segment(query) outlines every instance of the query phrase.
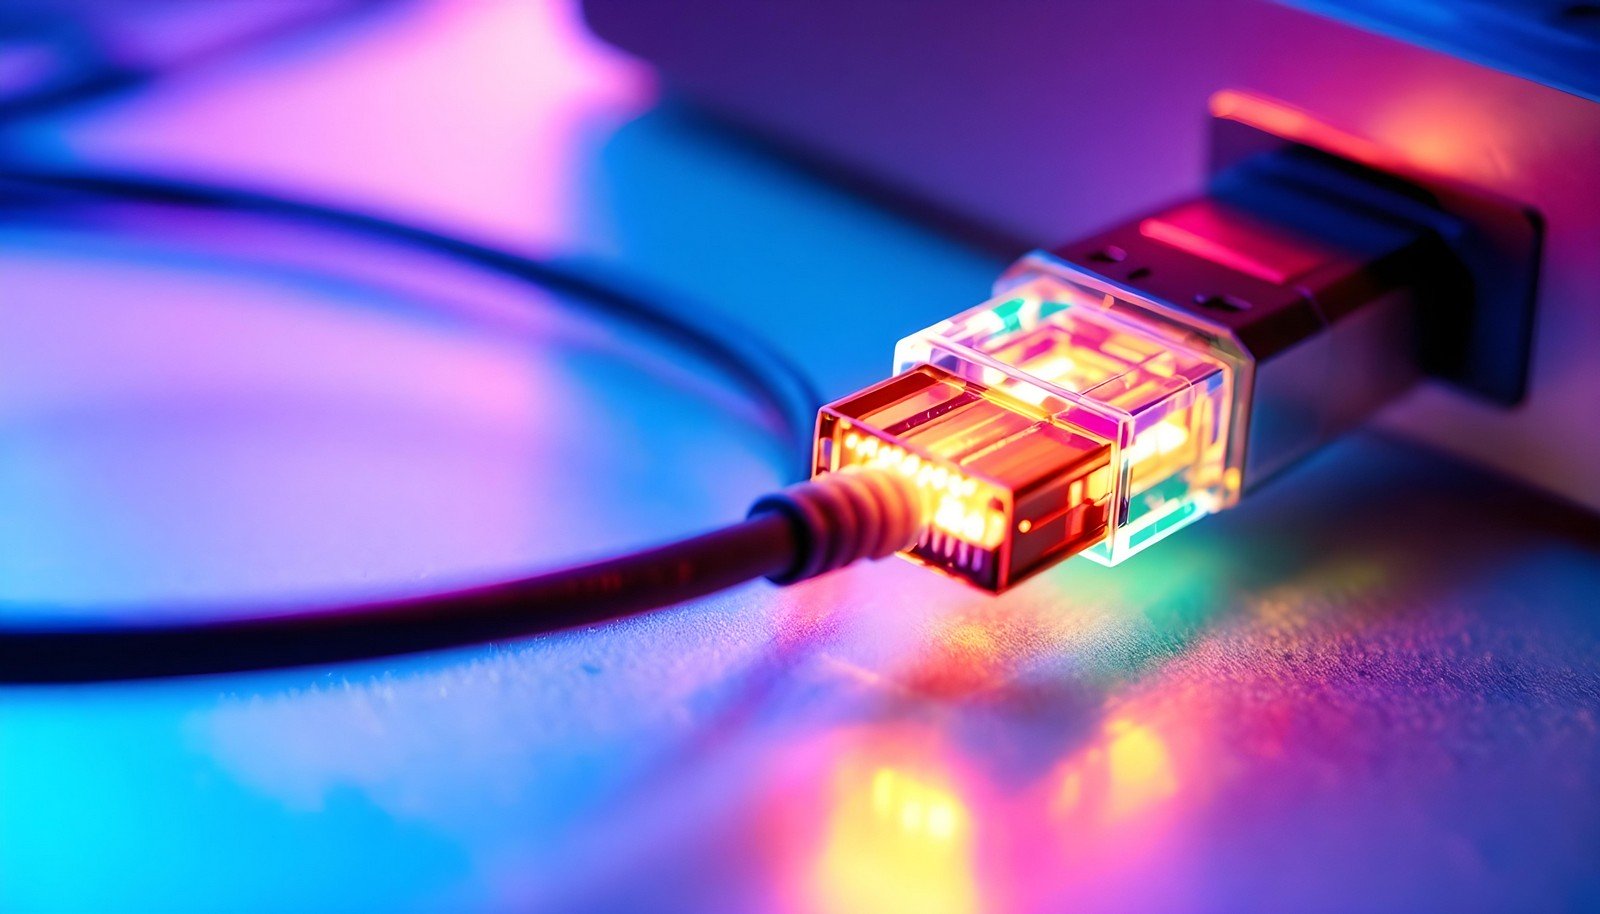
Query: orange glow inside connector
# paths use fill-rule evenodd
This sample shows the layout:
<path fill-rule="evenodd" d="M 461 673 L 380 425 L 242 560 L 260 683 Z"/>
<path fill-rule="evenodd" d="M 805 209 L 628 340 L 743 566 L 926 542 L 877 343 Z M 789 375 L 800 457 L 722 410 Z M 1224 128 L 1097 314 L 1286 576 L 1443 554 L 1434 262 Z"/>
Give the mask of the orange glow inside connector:
<path fill-rule="evenodd" d="M 1072 267 L 1045 260 L 1027 260 L 995 298 L 901 341 L 894 361 L 901 372 L 929 364 L 1047 416 L 1061 426 L 1112 445 L 1110 533 L 1081 551 L 1090 558 L 1113 566 L 1237 499 L 1242 449 L 1233 435 L 1239 360 L 1202 329 L 1178 322 L 1158 305 L 1113 293 L 1073 279 Z"/>
<path fill-rule="evenodd" d="M 1110 322 L 1078 319 L 1070 312 L 1063 312 L 1055 319 L 992 349 L 991 356 L 1031 378 L 1093 398 L 1095 402 L 1132 415 L 1143 411 L 1151 404 L 1165 404 L 1169 410 L 1139 431 L 1122 456 L 1129 469 L 1128 492 L 1133 496 L 1192 467 L 1205 465 L 1201 452 L 1206 448 L 1220 449 L 1222 443 L 1212 431 L 1219 425 L 1212 398 L 1186 396 L 1192 389 L 1201 388 L 1220 373 L 1217 362 L 1170 346 L 1156 339 L 1122 329 Z M 1040 389 L 1017 384 L 1019 391 Z"/>
<path fill-rule="evenodd" d="M 916 544 L 907 553 L 910 558 L 998 592 L 1056 559 L 1096 543 L 1106 535 L 1113 485 L 1110 442 L 1083 433 L 1015 395 L 966 380 L 924 364 L 824 408 L 819 419 L 815 471 L 821 473 L 856 465 L 892 468 L 914 481 L 928 519 Z"/>

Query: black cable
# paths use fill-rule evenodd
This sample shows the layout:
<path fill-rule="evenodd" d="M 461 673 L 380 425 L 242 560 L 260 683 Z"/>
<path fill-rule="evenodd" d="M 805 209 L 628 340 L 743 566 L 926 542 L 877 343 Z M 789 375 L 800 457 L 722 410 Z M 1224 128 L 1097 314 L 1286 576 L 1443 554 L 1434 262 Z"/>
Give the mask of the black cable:
<path fill-rule="evenodd" d="M 539 634 L 612 620 L 643 610 L 693 599 L 764 575 L 781 574 L 793 564 L 797 548 L 795 526 L 781 513 L 771 511 L 717 530 L 652 549 L 521 579 L 451 592 L 274 615 L 261 615 L 179 624 L 40 628 L 0 626 L 0 683 L 56 683 L 107 681 L 235 672 L 330 663 L 417 652 Z"/>
<path fill-rule="evenodd" d="M 759 576 L 794 581 L 797 569 L 817 567 L 818 550 L 827 546 L 830 568 L 866 554 L 886 554 L 905 544 L 893 538 L 910 531 L 911 499 L 876 481 L 872 493 L 830 498 L 827 510 L 808 506 L 833 485 L 803 484 L 793 497 L 769 500 L 747 521 L 668 545 L 521 579 L 446 593 L 295 612 L 154 625 L 0 625 L 0 683 L 80 682 L 206 674 L 325 663 L 451 647 L 596 623 L 697 597 Z M 144 176 L 0 166 L 0 200 L 24 204 L 112 201 L 169 205 L 301 220 L 413 246 L 531 282 L 600 313 L 633 321 L 691 350 L 738 381 L 777 416 L 796 453 L 805 454 L 817 400 L 799 371 L 751 335 L 703 326 L 629 292 L 550 263 L 385 218 L 243 190 Z M 897 512 L 895 523 L 874 521 L 886 534 L 873 543 L 852 535 L 848 550 L 826 542 L 881 509 Z"/>

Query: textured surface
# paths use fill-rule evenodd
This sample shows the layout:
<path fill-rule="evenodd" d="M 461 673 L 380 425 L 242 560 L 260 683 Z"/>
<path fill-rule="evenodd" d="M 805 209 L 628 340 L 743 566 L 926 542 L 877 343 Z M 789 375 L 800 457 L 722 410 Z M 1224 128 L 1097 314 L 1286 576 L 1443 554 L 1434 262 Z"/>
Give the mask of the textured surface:
<path fill-rule="evenodd" d="M 1594 519 L 1388 440 L 1363 434 L 1332 448 L 1246 502 L 1113 570 L 1076 561 L 993 599 L 892 561 L 782 591 L 763 584 L 604 629 L 403 661 L 168 684 L 0 692 L 0 907 L 7 910 L 1108 911 L 1589 910 L 1600 904 L 1600 533 Z M 0 597 L 65 602 L 86 617 L 115 604 L 269 595 L 388 592 L 464 580 L 658 538 L 725 519 L 778 480 L 762 429 L 672 352 L 565 317 L 536 294 L 364 245 L 253 226 L 221 239 L 180 224 L 137 238 L 122 224 L 0 226 Z M 452 10 L 405 6 L 358 33 L 168 81 L 146 96 L 34 127 L 16 141 L 87 158 L 248 177 L 595 260 L 743 319 L 780 342 L 834 395 L 880 377 L 895 338 L 980 299 L 996 264 L 658 110 L 641 73 L 583 44 L 557 10 L 484 2 Z"/>

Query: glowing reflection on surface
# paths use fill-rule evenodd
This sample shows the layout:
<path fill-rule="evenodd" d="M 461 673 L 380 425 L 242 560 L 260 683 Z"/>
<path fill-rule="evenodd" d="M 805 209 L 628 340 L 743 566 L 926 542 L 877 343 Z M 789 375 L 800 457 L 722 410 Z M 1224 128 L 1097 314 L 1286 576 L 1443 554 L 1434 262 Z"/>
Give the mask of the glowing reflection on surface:
<path fill-rule="evenodd" d="M 1392 97 L 1386 105 L 1369 113 L 1363 136 L 1348 132 L 1281 103 L 1233 91 L 1220 91 L 1210 100 L 1212 115 L 1252 124 L 1270 132 L 1337 153 L 1377 167 L 1404 172 L 1415 170 L 1452 176 L 1499 187 L 1518 180 L 1515 157 L 1504 148 L 1506 144 L 1497 127 L 1496 114 L 1485 108 L 1483 98 L 1463 96 L 1460 86 L 1416 87 Z"/>
<path fill-rule="evenodd" d="M 1060 910 L 1068 904 L 1075 910 L 1136 911 L 1188 910 L 1203 893 L 1206 875 L 1192 867 L 1194 847 L 1205 837 L 1191 825 L 1207 806 L 1207 735 L 1196 731 L 1191 720 L 1140 703 L 1113 709 L 1085 743 L 1048 771 L 1021 802 L 1031 801 L 1037 810 L 1029 827 L 1032 837 L 1019 849 L 1027 858 L 1025 868 L 1014 870 L 1027 895 L 1023 910 Z M 1040 885 L 1027 874 L 1044 870 L 1057 874 L 1055 886 Z"/>
<path fill-rule="evenodd" d="M 785 779 L 779 788 L 781 812 L 767 819 L 781 835 L 780 854 L 790 874 L 787 909 L 798 912 L 909 912 L 949 914 L 983 911 L 1056 910 L 1073 899 L 1095 909 L 1116 910 L 1118 898 L 1140 909 L 1190 897 L 1198 877 L 1183 866 L 1179 852 L 1193 835 L 1177 827 L 1209 779 L 1186 765 L 1184 724 L 1150 716 L 1142 706 L 1122 706 L 1087 734 L 1087 742 L 1067 746 L 1057 765 L 1019 770 L 1003 757 L 938 733 L 900 725 L 851 731 L 844 742 L 828 741 L 812 758 L 800 780 Z M 1152 864 L 1164 867 L 1170 877 L 1152 885 L 1142 876 Z M 1054 873 L 1054 883 L 1040 883 L 1039 872 Z"/>
<path fill-rule="evenodd" d="M 1102 730 L 1102 741 L 1092 745 L 1063 764 L 1059 771 L 1053 812 L 1058 818 L 1087 816 L 1109 825 L 1128 820 L 1175 796 L 1180 787 L 1170 747 L 1158 732 L 1123 715 L 1107 721 Z"/>
<path fill-rule="evenodd" d="M 938 773 L 866 764 L 852 759 L 838 771 L 824 843 L 813 874 L 812 899 L 814 910 L 836 912 L 920 912 L 924 914 L 956 914 L 978 910 L 971 814 L 962 799 Z"/>
<path fill-rule="evenodd" d="M 984 901 L 977 861 L 979 816 L 960 771 L 953 767 L 942 743 L 896 727 L 892 731 L 856 732 L 844 743 L 833 743 L 813 759 L 800 783 L 788 782 L 781 788 L 783 813 L 774 817 L 784 842 L 780 855 L 790 875 L 787 908 L 799 912 L 915 912 L 919 914 L 966 914 L 993 907 Z"/>

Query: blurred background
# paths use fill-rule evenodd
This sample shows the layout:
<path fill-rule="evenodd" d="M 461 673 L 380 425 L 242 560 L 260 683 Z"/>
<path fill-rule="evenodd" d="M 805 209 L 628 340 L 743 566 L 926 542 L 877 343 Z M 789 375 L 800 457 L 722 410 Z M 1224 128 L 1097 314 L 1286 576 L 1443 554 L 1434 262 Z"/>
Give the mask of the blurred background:
<path fill-rule="evenodd" d="M 1600 528 L 1590 513 L 1385 433 L 1360 432 L 1227 513 L 1114 570 L 1073 561 L 998 599 L 891 561 L 781 591 L 765 583 L 594 630 L 398 660 L 180 682 L 0 690 L 0 908 L 9 911 L 901 911 L 1590 910 L 1600 905 Z M 666 539 L 740 516 L 751 499 L 781 483 L 789 458 L 767 421 L 705 365 L 638 330 L 597 321 L 541 290 L 378 240 L 292 222 L 124 205 L 44 206 L 18 195 L 0 199 L 0 600 L 9 621 L 196 615 L 233 603 L 401 594 L 468 583 Z M 722 123 L 686 102 L 650 66 L 593 37 L 576 5 L 555 0 L 351 0 L 254 2 L 15 0 L 0 9 L 0 154 L 6 163 L 108 169 L 235 185 L 371 213 L 556 260 L 775 345 L 832 398 L 882 377 L 895 340 L 977 301 L 1027 238 L 874 190 Z"/>

